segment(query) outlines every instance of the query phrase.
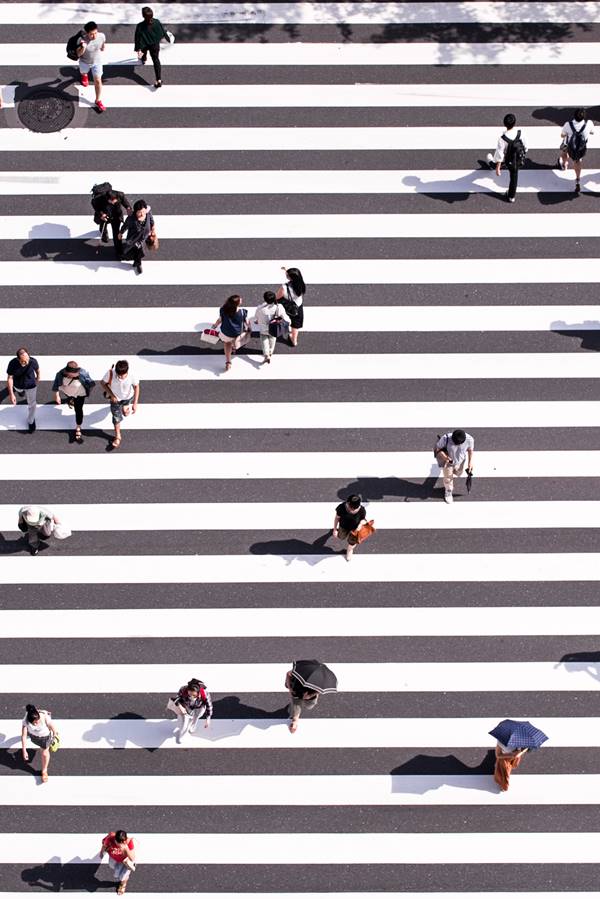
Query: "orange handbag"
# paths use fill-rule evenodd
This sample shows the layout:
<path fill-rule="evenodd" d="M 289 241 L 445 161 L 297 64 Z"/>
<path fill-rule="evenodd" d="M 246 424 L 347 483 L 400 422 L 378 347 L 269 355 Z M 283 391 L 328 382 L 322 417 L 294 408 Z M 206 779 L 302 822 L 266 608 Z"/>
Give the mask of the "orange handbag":
<path fill-rule="evenodd" d="M 371 535 L 375 533 L 376 529 L 374 525 L 374 520 L 371 520 L 362 525 L 362 526 L 353 532 L 356 537 L 359 544 L 363 542 L 368 539 Z"/>

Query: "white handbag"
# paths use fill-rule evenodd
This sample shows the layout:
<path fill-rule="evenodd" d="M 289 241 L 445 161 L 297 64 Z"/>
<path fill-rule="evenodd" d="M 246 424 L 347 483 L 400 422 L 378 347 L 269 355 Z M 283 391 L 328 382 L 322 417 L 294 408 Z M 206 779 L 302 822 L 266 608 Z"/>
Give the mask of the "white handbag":
<path fill-rule="evenodd" d="M 170 31 L 166 29 L 165 35 L 166 33 L 166 38 L 169 44 L 171 44 L 171 45 L 175 43 L 175 38 L 174 34 Z"/>
<path fill-rule="evenodd" d="M 200 336 L 200 340 L 205 343 L 212 345 L 219 343 L 219 334 L 217 330 L 207 328 L 203 330 L 202 334 Z"/>
<path fill-rule="evenodd" d="M 61 540 L 69 538 L 72 534 L 72 532 L 66 525 L 58 523 L 54 527 L 53 532 L 53 536 L 57 539 Z"/>

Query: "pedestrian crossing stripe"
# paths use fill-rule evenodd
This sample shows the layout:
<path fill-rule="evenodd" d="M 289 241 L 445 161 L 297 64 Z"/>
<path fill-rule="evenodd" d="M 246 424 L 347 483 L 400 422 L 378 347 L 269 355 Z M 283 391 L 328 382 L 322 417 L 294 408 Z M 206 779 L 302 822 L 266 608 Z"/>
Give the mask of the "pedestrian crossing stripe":
<path fill-rule="evenodd" d="M 213 718 L 207 730 L 202 723 L 183 743 L 176 743 L 173 735 L 177 720 L 173 717 L 157 719 L 111 719 L 107 720 L 56 718 L 55 723 L 60 732 L 61 750 L 158 748 L 198 750 L 236 750 L 309 749 L 412 748 L 419 746 L 438 748 L 484 749 L 496 745 L 488 732 L 498 724 L 497 718 L 478 718 L 466 717 L 444 718 L 442 728 L 439 718 L 305 718 L 293 738 L 288 731 L 288 718 L 252 718 L 230 719 Z M 600 739 L 596 717 L 541 717 L 534 715 L 532 699 L 532 712 L 521 717 L 535 719 L 536 725 L 551 737 L 550 745 L 555 748 L 600 747 Z M 0 749 L 17 749 L 20 745 L 20 722 L 15 719 L 2 719 L 0 723 Z"/>
<path fill-rule="evenodd" d="M 176 638 L 184 634 L 189 638 L 313 637 L 415 636 L 419 637 L 536 636 L 600 635 L 600 607 L 580 606 L 545 607 L 542 615 L 538 606 L 520 606 L 515 617 L 506 616 L 506 607 L 451 607 L 403 608 L 369 606 L 321 608 L 305 607 L 283 608 L 239 608 L 217 609 L 159 608 L 145 609 L 142 615 L 139 609 L 119 608 L 119 635 L 120 639 Z M 25 616 L 22 610 L 0 610 L 0 639 L 32 639 L 49 640 L 65 637 L 64 610 L 36 609 L 35 617 Z M 74 609 L 68 612 L 68 638 L 74 640 L 93 640 L 114 639 L 114 610 Z M 121 514 L 122 507 L 116 506 L 116 513 Z"/>

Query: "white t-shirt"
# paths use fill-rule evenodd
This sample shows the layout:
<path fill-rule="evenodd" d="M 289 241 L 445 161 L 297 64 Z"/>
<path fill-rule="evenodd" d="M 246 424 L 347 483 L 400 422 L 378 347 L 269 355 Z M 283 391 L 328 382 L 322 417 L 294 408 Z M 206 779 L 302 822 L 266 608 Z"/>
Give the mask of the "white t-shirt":
<path fill-rule="evenodd" d="M 107 371 L 102 380 L 110 386 L 110 390 L 119 401 L 132 399 L 135 387 L 139 385 L 139 380 L 135 374 L 130 369 L 122 380 L 113 369 Z"/>
<path fill-rule="evenodd" d="M 575 130 L 579 133 L 581 132 L 583 123 L 583 133 L 586 143 L 589 139 L 590 135 L 594 133 L 593 124 L 592 120 L 588 119 L 584 123 L 579 122 L 575 122 Z M 571 119 L 562 126 L 561 134 L 564 138 L 566 143 L 568 141 L 573 132 L 571 125 Z"/>
<path fill-rule="evenodd" d="M 496 150 L 493 157 L 494 163 L 503 162 L 506 154 L 507 144 L 502 135 L 498 139 Z M 513 128 L 502 133 L 510 140 L 516 139 L 520 129 L 516 126 Z M 527 146 L 524 139 L 523 133 L 521 133 L 521 140 L 527 152 Z"/>
<path fill-rule="evenodd" d="M 105 34 L 97 31 L 97 35 L 94 40 L 87 42 L 86 50 L 79 58 L 89 65 L 97 65 L 102 64 L 102 58 L 101 49 L 104 45 L 106 40 Z M 79 43 L 81 44 L 86 42 L 82 37 Z"/>
<path fill-rule="evenodd" d="M 285 282 L 281 285 L 283 292 L 283 298 L 284 300 L 288 298 L 288 296 L 294 301 L 298 307 L 302 306 L 303 300 L 303 295 L 298 296 L 295 292 L 290 282 Z"/>
<path fill-rule="evenodd" d="M 291 322 L 281 303 L 268 304 L 265 302 L 256 308 L 255 321 L 259 328 L 261 334 L 269 334 L 269 325 L 273 318 L 280 317 L 285 321 Z"/>
<path fill-rule="evenodd" d="M 464 462 L 467 457 L 467 452 L 474 449 L 474 440 L 472 436 L 467 434 L 464 442 L 457 446 L 452 440 L 452 432 L 449 432 L 440 438 L 436 444 L 436 449 L 445 451 L 455 467 L 459 467 Z"/>
<path fill-rule="evenodd" d="M 27 717 L 25 716 L 22 721 L 22 726 L 27 728 L 27 732 L 31 735 L 38 737 L 46 737 L 51 733 L 47 722 L 50 717 L 49 713 L 39 709 L 40 714 L 40 718 L 37 724 L 33 724 L 27 721 Z"/>
<path fill-rule="evenodd" d="M 78 397 L 85 397 L 87 392 L 77 377 L 72 378 L 67 373 L 63 377 L 60 389 L 64 394 L 65 396 L 73 398 Z"/>

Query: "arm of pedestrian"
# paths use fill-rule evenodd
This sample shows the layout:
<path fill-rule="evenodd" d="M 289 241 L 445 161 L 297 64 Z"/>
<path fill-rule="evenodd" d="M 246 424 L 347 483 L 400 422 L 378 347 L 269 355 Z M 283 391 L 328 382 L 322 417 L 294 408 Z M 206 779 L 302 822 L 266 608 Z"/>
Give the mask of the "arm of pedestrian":
<path fill-rule="evenodd" d="M 62 404 L 60 394 L 57 390 L 55 393 L 55 402 L 57 406 L 61 406 Z"/>
<path fill-rule="evenodd" d="M 338 533 L 338 528 L 340 519 L 338 515 L 336 513 L 332 530 L 334 538 L 335 537 L 337 537 Z"/>
<path fill-rule="evenodd" d="M 137 411 L 137 407 L 139 400 L 140 388 L 139 384 L 134 386 L 134 394 L 132 408 L 132 413 L 135 413 Z"/>
<path fill-rule="evenodd" d="M 26 746 L 27 734 L 27 729 L 24 725 L 22 728 L 21 740 L 22 746 L 22 755 L 25 762 L 29 762 L 29 758 Z"/>
<path fill-rule="evenodd" d="M 9 397 L 11 404 L 16 405 L 16 398 L 13 387 L 14 385 L 14 380 L 12 375 L 7 378 L 7 388 Z"/>

